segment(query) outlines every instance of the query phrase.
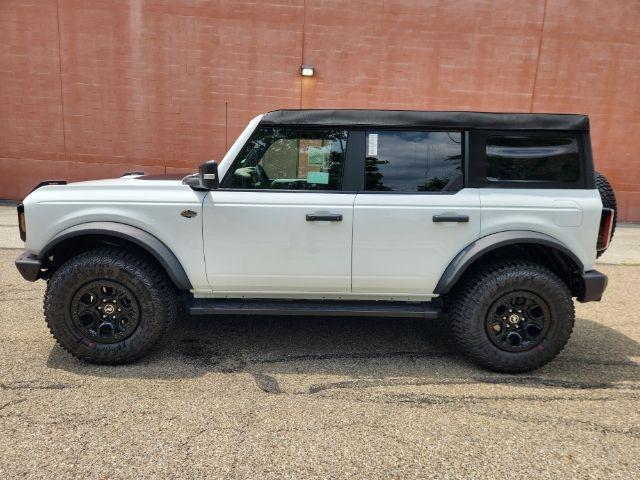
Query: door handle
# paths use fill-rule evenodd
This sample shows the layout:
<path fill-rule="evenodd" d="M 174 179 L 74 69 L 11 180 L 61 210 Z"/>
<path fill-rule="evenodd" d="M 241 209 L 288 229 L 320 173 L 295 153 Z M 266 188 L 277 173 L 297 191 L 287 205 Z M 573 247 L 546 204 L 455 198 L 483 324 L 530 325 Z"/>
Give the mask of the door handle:
<path fill-rule="evenodd" d="M 442 215 L 433 215 L 433 222 L 438 223 L 447 222 L 451 222 L 464 223 L 469 222 L 469 215 Z"/>
<path fill-rule="evenodd" d="M 306 214 L 306 221 L 325 221 L 340 222 L 343 218 L 343 214 L 325 213 L 320 213 L 316 213 Z"/>

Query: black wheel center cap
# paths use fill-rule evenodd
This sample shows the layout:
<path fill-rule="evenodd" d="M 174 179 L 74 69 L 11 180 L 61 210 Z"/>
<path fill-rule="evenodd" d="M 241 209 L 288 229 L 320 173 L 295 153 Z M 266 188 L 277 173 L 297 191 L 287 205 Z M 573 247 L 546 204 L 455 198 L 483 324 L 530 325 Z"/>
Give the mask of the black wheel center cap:
<path fill-rule="evenodd" d="M 108 315 L 112 315 L 115 311 L 115 307 L 111 304 L 106 304 L 103 309 L 104 313 Z"/>
<path fill-rule="evenodd" d="M 508 321 L 512 324 L 518 324 L 520 321 L 520 316 L 516 314 L 512 314 L 508 317 Z"/>

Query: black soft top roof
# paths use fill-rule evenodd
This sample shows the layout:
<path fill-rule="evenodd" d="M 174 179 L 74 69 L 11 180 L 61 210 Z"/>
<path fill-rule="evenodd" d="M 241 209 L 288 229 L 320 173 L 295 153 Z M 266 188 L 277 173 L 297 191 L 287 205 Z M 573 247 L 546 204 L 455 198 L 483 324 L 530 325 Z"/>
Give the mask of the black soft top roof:
<path fill-rule="evenodd" d="M 324 125 L 357 126 L 425 127 L 436 128 L 485 129 L 524 130 L 589 130 L 589 116 L 578 114 L 518 113 L 499 113 L 452 111 L 371 110 L 363 109 L 339 109 L 335 110 L 323 109 L 304 109 L 299 110 L 278 110 L 265 113 L 260 124 L 269 125 Z"/>

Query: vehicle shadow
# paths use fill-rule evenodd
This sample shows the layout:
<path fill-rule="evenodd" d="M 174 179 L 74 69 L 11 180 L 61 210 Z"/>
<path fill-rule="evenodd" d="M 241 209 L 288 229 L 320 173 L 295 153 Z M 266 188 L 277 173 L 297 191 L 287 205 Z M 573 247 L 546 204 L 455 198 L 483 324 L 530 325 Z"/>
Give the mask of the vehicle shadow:
<path fill-rule="evenodd" d="M 613 387 L 623 381 L 626 388 L 640 389 L 639 343 L 618 331 L 588 319 L 578 319 L 571 340 L 562 354 L 545 367 L 527 374 L 509 375 L 491 373 L 477 367 L 458 354 L 444 322 L 381 318 L 231 317 L 220 318 L 184 318 L 150 355 L 135 364 L 115 367 L 92 365 L 76 360 L 56 345 L 50 353 L 46 366 L 83 375 L 125 378 L 171 379 L 196 377 L 210 373 L 228 374 L 245 372 L 253 375 L 256 385 L 266 392 L 277 393 L 284 391 L 277 379 L 281 374 L 294 379 L 311 393 L 332 388 L 366 388 L 371 386 L 476 383 L 520 384 L 524 385 L 582 389 Z M 320 385 L 317 380 L 333 376 L 347 379 Z"/>

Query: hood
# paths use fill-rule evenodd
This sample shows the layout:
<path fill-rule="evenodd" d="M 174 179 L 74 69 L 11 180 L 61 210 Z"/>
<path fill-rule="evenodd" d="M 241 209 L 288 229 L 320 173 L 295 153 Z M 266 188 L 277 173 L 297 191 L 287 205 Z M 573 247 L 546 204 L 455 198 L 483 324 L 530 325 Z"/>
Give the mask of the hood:
<path fill-rule="evenodd" d="M 181 184 L 183 178 L 193 173 L 194 172 L 183 172 L 179 173 L 175 173 L 151 175 L 137 174 L 126 175 L 116 178 L 73 182 L 66 185 L 70 186 L 87 187 L 127 185 L 128 187 L 141 186 L 145 186 L 139 181 L 149 182 L 153 182 L 160 185 L 165 184 L 169 182 L 173 184 Z"/>
<path fill-rule="evenodd" d="M 41 184 L 24 199 L 25 204 L 33 203 L 66 201 L 79 202 L 121 202 L 125 201 L 140 202 L 162 202 L 173 196 L 171 192 L 191 191 L 190 187 L 182 183 L 183 178 L 191 173 L 186 172 L 158 175 L 128 175 L 118 178 L 76 182 L 65 184 Z"/>

